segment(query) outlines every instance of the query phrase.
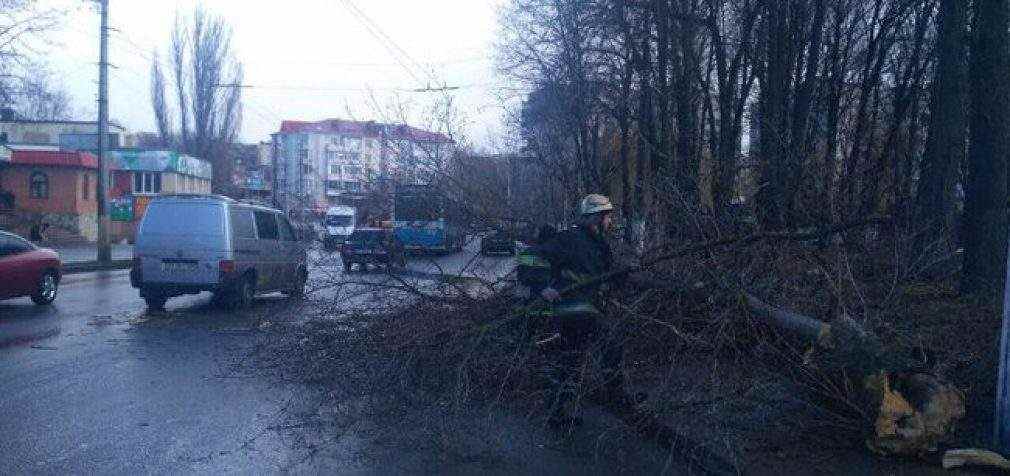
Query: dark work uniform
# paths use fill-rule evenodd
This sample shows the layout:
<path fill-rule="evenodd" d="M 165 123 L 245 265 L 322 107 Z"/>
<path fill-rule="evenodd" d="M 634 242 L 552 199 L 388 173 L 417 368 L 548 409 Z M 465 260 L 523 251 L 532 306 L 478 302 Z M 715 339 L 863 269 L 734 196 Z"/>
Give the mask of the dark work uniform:
<path fill-rule="evenodd" d="M 620 370 L 623 351 L 621 342 L 606 338 L 605 328 L 602 324 L 600 285 L 587 287 L 563 296 L 553 307 L 561 337 L 559 366 L 556 376 L 561 386 L 556 403 L 559 410 L 571 402 L 579 382 L 574 381 L 579 377 L 582 364 L 591 350 L 596 350 L 603 372 L 604 399 L 623 395 L 623 378 Z M 610 272 L 614 266 L 610 247 L 604 237 L 591 235 L 588 230 L 577 228 L 560 233 L 548 244 L 542 247 L 542 254 L 550 264 L 552 278 L 551 287 L 560 292 L 569 287 Z"/>

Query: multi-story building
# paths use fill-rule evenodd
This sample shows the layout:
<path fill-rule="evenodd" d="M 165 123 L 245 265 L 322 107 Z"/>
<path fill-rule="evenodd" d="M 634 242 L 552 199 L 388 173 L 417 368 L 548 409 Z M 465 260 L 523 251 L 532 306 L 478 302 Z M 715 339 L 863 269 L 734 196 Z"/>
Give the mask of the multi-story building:
<path fill-rule="evenodd" d="M 235 165 L 233 171 L 233 182 L 240 197 L 246 199 L 252 199 L 267 203 L 271 202 L 272 196 L 273 175 L 272 146 L 271 142 L 261 142 L 256 144 L 235 144 L 233 151 Z"/>
<path fill-rule="evenodd" d="M 357 205 L 378 184 L 387 179 L 418 181 L 430 164 L 451 153 L 453 142 L 444 135 L 403 125 L 330 119 L 316 122 L 296 121 L 284 121 L 279 132 L 273 135 L 274 161 L 274 197 L 285 209 L 302 211 L 309 210 L 318 212 L 333 204 Z"/>

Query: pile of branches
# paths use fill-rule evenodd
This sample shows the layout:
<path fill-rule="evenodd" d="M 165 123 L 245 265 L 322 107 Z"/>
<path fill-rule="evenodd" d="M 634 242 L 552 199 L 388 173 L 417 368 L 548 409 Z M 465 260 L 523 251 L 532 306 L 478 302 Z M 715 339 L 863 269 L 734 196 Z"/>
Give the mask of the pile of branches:
<path fill-rule="evenodd" d="M 629 392 L 646 396 L 633 412 L 620 415 L 617 423 L 684 448 L 683 435 L 692 435 L 689 448 L 707 448 L 707 460 L 737 468 L 748 455 L 781 449 L 783 440 L 818 448 L 867 444 L 879 453 L 907 455 L 926 454 L 947 439 L 972 440 L 955 430 L 968 401 L 968 422 L 983 425 L 986 416 L 975 411 L 991 401 L 992 362 L 976 359 L 995 347 L 992 322 L 982 318 L 991 308 L 959 298 L 944 280 L 923 281 L 905 254 L 898 233 L 872 247 L 854 247 L 844 236 L 886 223 L 872 219 L 860 223 L 782 232 L 746 232 L 681 246 L 669 245 L 641 256 L 624 249 L 625 266 L 590 283 L 608 286 L 606 334 L 594 347 L 621 345 L 624 350 L 624 372 Z M 457 283 L 441 294 L 410 289 L 403 294 L 422 296 L 417 301 L 366 316 L 348 312 L 306 331 L 299 344 L 312 356 L 305 361 L 319 379 L 343 372 L 349 355 L 379 355 L 381 368 L 366 371 L 386 389 L 421 390 L 433 401 L 448 402 L 451 408 L 504 408 L 542 423 L 552 411 L 553 366 L 557 364 L 550 320 L 530 312 L 541 302 L 517 295 L 512 281 L 471 285 L 485 292 L 473 293 Z M 577 400 L 590 407 L 602 377 L 592 360 L 581 375 Z M 912 430 L 902 425 L 918 426 L 917 440 L 901 439 Z M 410 287 L 400 280 L 392 285 Z"/>

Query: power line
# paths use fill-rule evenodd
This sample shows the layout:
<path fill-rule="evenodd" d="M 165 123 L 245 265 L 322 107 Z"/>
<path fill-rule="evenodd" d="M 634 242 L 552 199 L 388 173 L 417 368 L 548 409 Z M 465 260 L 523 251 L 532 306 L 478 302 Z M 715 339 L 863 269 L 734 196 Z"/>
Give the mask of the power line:
<path fill-rule="evenodd" d="M 341 67 L 380 68 L 402 68 L 402 63 L 349 62 L 329 61 L 299 60 L 269 60 L 269 63 L 273 65 L 280 64 L 328 66 Z M 476 56 L 450 60 L 429 62 L 429 64 L 442 66 L 449 65 L 473 63 L 483 62 L 489 60 L 485 57 L 481 56 Z M 248 64 L 266 63 L 268 61 L 244 60 L 243 63 Z"/>
<path fill-rule="evenodd" d="M 411 59 L 386 35 L 350 0 L 341 0 L 345 7 L 359 21 L 369 34 L 379 42 L 390 54 L 397 63 L 418 83 L 423 84 L 423 82 L 413 69 L 404 62 L 404 58 L 411 62 Z"/>
<path fill-rule="evenodd" d="M 412 91 L 418 92 L 447 91 L 456 88 L 448 86 L 435 75 L 433 71 L 417 62 L 371 19 L 350 0 L 342 0 L 345 6 L 365 27 L 390 53 L 399 64 L 416 80 L 424 87 Z M 410 67 L 403 63 L 404 58 L 429 78 L 428 82 L 422 82 Z M 440 86 L 435 88 L 431 87 L 432 82 Z"/>

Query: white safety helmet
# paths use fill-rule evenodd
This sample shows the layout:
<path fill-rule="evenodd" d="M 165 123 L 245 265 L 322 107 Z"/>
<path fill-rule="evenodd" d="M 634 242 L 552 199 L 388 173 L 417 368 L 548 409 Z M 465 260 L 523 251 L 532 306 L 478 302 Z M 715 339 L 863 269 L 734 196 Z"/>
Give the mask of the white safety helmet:
<path fill-rule="evenodd" d="M 589 194 L 582 199 L 580 203 L 579 210 L 581 215 L 584 216 L 590 215 L 607 211 L 612 211 L 614 208 L 610 201 L 606 196 L 598 194 Z"/>

